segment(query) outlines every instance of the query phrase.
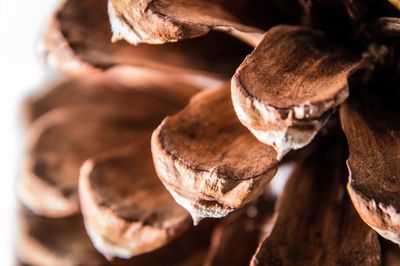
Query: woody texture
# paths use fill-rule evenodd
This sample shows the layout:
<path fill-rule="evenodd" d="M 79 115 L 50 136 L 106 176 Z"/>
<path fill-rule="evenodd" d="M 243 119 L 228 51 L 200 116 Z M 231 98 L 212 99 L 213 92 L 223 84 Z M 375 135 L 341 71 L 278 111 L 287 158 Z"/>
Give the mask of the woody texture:
<path fill-rule="evenodd" d="M 46 85 L 27 98 L 23 105 L 26 142 L 24 163 L 16 185 L 20 206 L 16 255 L 21 265 L 63 266 L 86 265 L 171 265 L 175 266 L 296 265 L 400 265 L 400 48 L 400 2 L 395 0 L 60 0 L 40 40 L 41 54 L 48 68 L 60 72 L 64 79 Z"/>

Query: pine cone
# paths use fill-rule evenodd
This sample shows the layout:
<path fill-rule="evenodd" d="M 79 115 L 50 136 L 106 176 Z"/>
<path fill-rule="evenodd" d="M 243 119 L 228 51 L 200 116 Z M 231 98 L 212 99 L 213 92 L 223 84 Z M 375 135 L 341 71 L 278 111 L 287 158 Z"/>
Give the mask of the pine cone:
<path fill-rule="evenodd" d="M 28 140 L 24 171 L 18 182 L 18 195 L 21 202 L 18 259 L 29 265 L 379 265 L 400 265 L 400 214 L 400 123 L 397 116 L 400 112 L 400 6 L 398 1 L 302 0 L 265 1 L 260 0 L 65 0 L 60 3 L 42 40 L 43 54 L 49 64 L 63 72 L 66 79 L 27 99 L 24 109 Z"/>

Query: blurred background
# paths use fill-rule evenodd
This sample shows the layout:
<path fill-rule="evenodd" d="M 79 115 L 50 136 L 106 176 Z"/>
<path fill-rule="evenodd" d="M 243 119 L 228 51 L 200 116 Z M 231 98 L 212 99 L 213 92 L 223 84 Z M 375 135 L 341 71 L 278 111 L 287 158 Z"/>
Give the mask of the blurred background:
<path fill-rule="evenodd" d="M 39 37 L 45 26 L 57 1 L 58 0 L 43 0 L 39 1 L 23 0 L 0 0 L 0 122 L 0 159 L 1 163 L 0 204 L 0 265 L 14 265 L 14 257 L 13 250 L 16 225 L 15 217 L 17 206 L 15 196 L 15 182 L 20 170 L 23 159 L 21 155 L 24 147 L 23 129 L 21 115 L 21 104 L 24 97 L 49 79 L 53 78 L 53 74 L 48 73 L 42 61 L 39 57 L 36 49 Z"/>

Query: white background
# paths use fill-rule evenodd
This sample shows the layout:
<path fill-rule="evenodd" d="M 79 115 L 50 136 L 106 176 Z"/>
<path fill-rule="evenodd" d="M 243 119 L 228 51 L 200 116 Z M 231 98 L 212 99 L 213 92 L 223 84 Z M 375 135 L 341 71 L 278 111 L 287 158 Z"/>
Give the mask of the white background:
<path fill-rule="evenodd" d="M 45 77 L 44 67 L 36 52 L 35 48 L 41 33 L 44 29 L 57 0 L 0 0 L 0 266 L 14 265 L 14 257 L 13 250 L 16 226 L 15 215 L 16 211 L 15 188 L 15 181 L 19 173 L 22 162 L 22 155 L 24 139 L 20 116 L 20 107 L 23 97 L 33 90 L 39 88 Z"/>

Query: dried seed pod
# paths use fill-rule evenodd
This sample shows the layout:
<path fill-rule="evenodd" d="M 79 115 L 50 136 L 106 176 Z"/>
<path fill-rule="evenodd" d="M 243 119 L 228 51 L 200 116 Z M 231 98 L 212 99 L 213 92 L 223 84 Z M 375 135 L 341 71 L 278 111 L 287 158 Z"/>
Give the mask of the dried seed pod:
<path fill-rule="evenodd" d="M 98 250 L 108 257 L 118 257 L 127 258 L 151 251 L 164 245 L 186 230 L 190 224 L 190 216 L 185 210 L 175 203 L 172 197 L 165 189 L 155 173 L 150 150 L 150 139 L 151 133 L 135 140 L 120 150 L 115 150 L 88 160 L 81 169 L 79 188 L 80 201 L 86 227 L 93 242 Z"/>
<path fill-rule="evenodd" d="M 204 265 L 238 265 L 248 265 L 261 239 L 265 237 L 271 227 L 266 228 L 263 226 L 273 224 L 271 221 L 273 214 L 274 206 L 273 202 L 275 201 L 263 194 L 254 204 L 244 208 L 237 212 L 233 213 L 222 220 L 220 224 L 217 225 L 213 233 L 210 248 L 208 252 L 207 259 Z"/>
<path fill-rule="evenodd" d="M 400 125 L 398 117 L 400 110 L 398 100 L 400 96 L 397 86 L 399 80 L 383 79 L 376 84 L 372 84 L 370 88 L 365 88 L 352 94 L 352 98 L 339 110 L 343 129 L 346 134 L 350 151 L 350 155 L 348 160 L 349 176 L 348 190 L 355 206 L 362 219 L 382 236 L 400 245 L 400 208 L 399 203 L 400 179 L 399 175 L 400 169 Z"/>
<path fill-rule="evenodd" d="M 276 153 L 272 147 L 262 144 L 245 128 L 238 121 L 232 107 L 229 90 L 226 86 L 202 92 L 193 97 L 189 105 L 179 113 L 171 117 L 166 118 L 153 134 L 152 141 L 152 150 L 154 162 L 159 177 L 178 203 L 187 209 L 191 214 L 195 223 L 206 217 L 221 217 L 244 205 L 258 196 L 276 172 Z"/>
<path fill-rule="evenodd" d="M 192 82 L 207 86 L 220 82 L 221 77 L 225 79 L 231 76 L 244 57 L 251 50 L 245 44 L 225 34 L 215 34 L 194 40 L 188 40 L 182 43 L 159 46 L 145 45 L 133 46 L 125 42 L 110 43 L 112 35 L 107 15 L 107 0 L 63 0 L 43 39 L 43 45 L 49 62 L 56 65 L 68 73 L 79 74 L 99 71 L 117 65 L 132 65 L 140 67 L 147 67 L 167 72 L 178 73 Z"/>
<path fill-rule="evenodd" d="M 106 261 L 104 257 L 99 254 L 93 246 L 85 231 L 82 218 L 78 215 L 62 218 L 58 218 L 54 219 L 36 216 L 25 210 L 20 216 L 20 222 L 19 233 L 17 241 L 17 251 L 19 259 L 24 263 L 31 265 L 53 266 L 56 265 L 64 266 L 83 265 L 90 265 L 94 266 L 101 265 L 105 265 Z"/>
<path fill-rule="evenodd" d="M 243 62 L 232 79 L 232 98 L 235 110 L 241 122 L 262 142 L 274 146 L 280 158 L 291 149 L 298 149 L 308 144 L 327 120 L 331 112 L 347 98 L 348 92 L 347 77 L 360 65 L 360 61 L 350 56 L 339 49 L 328 45 L 320 33 L 306 28 L 294 26 L 277 26 L 268 31 L 261 42 L 256 48 Z"/>
<path fill-rule="evenodd" d="M 171 242 L 164 246 L 151 252 L 132 257 L 131 259 L 126 260 L 118 259 L 114 259 L 111 265 L 125 266 L 129 266 L 133 265 L 138 266 L 162 266 L 166 265 L 183 266 L 199 266 L 203 265 L 210 240 L 210 237 L 215 224 L 212 220 L 195 227 L 192 227 L 183 234 Z"/>
<path fill-rule="evenodd" d="M 77 215 L 64 218 L 47 218 L 36 216 L 27 212 L 21 217 L 22 223 L 17 245 L 17 249 L 18 257 L 22 265 L 37 265 L 50 266 L 59 265 L 63 266 L 84 265 L 125 266 L 135 265 L 140 266 L 176 265 L 177 266 L 199 266 L 203 264 L 209 243 L 212 230 L 214 226 L 214 222 L 203 223 L 199 226 L 190 228 L 189 230 L 168 244 L 152 252 L 136 256 L 128 260 L 115 258 L 111 261 L 107 262 L 104 257 L 95 250 L 86 234 L 84 226 L 81 217 Z"/>
<path fill-rule="evenodd" d="M 51 21 L 42 39 L 41 48 L 45 52 L 46 58 L 49 62 L 58 66 L 65 71 L 74 74 L 79 74 L 79 72 L 95 72 L 100 69 L 108 67 L 117 63 L 124 63 L 124 58 L 129 58 L 129 53 L 126 45 L 121 45 L 113 47 L 109 46 L 109 38 L 111 38 L 111 33 L 107 24 L 107 17 L 105 11 L 101 12 L 101 5 L 105 10 L 106 0 L 101 1 L 84 1 L 62 0 Z M 90 12 L 96 2 L 99 4 L 98 12 Z M 91 45 L 94 49 L 87 49 L 87 45 Z M 87 39 L 82 42 L 82 38 Z"/>
<path fill-rule="evenodd" d="M 183 83 L 169 83 L 165 84 L 157 79 L 135 83 L 121 78 L 118 83 L 105 77 L 89 81 L 67 82 L 63 88 L 58 87 L 33 102 L 31 112 L 38 116 L 50 110 L 55 109 L 42 117 L 34 123 L 31 128 L 27 160 L 23 175 L 18 184 L 19 195 L 24 204 L 41 215 L 58 217 L 68 215 L 78 211 L 77 187 L 80 167 L 85 160 L 99 153 L 126 145 L 155 128 L 162 118 L 177 111 L 190 94 L 190 86 L 186 91 Z M 116 77 L 121 77 L 130 73 L 116 71 Z M 173 89 L 167 89 L 169 85 L 181 85 Z M 121 88 L 121 82 L 127 86 Z"/>
<path fill-rule="evenodd" d="M 100 106 L 103 111 L 108 110 L 111 112 L 123 112 L 127 115 L 136 116 L 161 115 L 168 111 L 176 111 L 185 106 L 191 96 L 197 92 L 199 88 L 190 84 L 173 74 L 169 74 L 152 70 L 125 66 L 123 67 L 115 67 L 103 73 L 83 78 L 70 79 L 52 86 L 38 94 L 30 97 L 26 102 L 24 108 L 25 121 L 29 124 L 50 111 L 61 107 L 76 108 L 82 106 Z M 151 112 L 147 111 L 148 106 L 152 106 Z"/>
<path fill-rule="evenodd" d="M 108 112 L 105 114 L 94 108 L 76 108 L 74 109 L 61 109 L 51 112 L 39 120 L 33 125 L 28 146 L 27 162 L 18 184 L 19 196 L 23 203 L 38 214 L 51 217 L 59 217 L 73 214 L 79 211 L 77 190 L 79 170 L 83 162 L 88 158 L 110 149 L 123 146 L 141 136 L 145 134 L 144 129 L 149 129 L 153 125 L 146 125 L 144 121 L 135 121 L 132 117 L 122 116 L 117 113 Z"/>
<path fill-rule="evenodd" d="M 158 44 L 168 42 L 175 42 L 184 39 L 204 35 L 213 29 L 227 32 L 247 42 L 253 46 L 257 44 L 262 36 L 263 30 L 248 26 L 241 23 L 228 11 L 221 1 L 217 0 L 204 1 L 198 0 L 180 0 L 176 1 L 166 0 L 128 1 L 115 0 L 109 0 L 108 10 L 113 32 L 113 40 L 124 39 L 133 44 L 146 43 Z"/>
<path fill-rule="evenodd" d="M 340 143 L 326 143 L 321 143 L 322 150 L 315 153 L 298 166 L 288 181 L 276 207 L 277 219 L 271 234 L 262 242 L 252 260 L 252 265 L 380 265 L 380 247 L 377 234 L 362 222 L 355 211 L 345 190 L 344 179 L 346 175 L 344 159 L 344 155 L 340 149 Z"/>

